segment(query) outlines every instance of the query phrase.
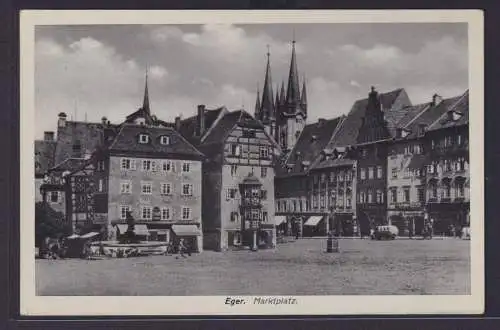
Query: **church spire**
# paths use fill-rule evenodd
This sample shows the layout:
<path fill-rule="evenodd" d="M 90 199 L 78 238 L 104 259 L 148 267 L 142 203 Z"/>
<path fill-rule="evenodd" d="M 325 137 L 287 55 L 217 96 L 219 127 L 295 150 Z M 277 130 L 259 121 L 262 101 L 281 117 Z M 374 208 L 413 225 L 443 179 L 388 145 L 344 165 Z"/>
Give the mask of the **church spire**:
<path fill-rule="evenodd" d="M 292 42 L 292 53 L 288 81 L 286 100 L 286 104 L 295 105 L 300 104 L 300 94 L 299 85 L 298 72 L 296 59 L 295 42 L 295 38 Z"/>
<path fill-rule="evenodd" d="M 143 107 L 142 105 L 143 110 L 149 114 L 150 114 L 149 94 L 148 91 L 148 72 L 146 68 L 145 81 L 145 88 L 144 92 Z"/>
<path fill-rule="evenodd" d="M 280 93 L 279 84 L 277 84 L 276 87 L 276 91 L 275 106 L 274 104 L 276 111 L 277 112 L 278 112 L 278 108 L 280 105 Z"/>
<path fill-rule="evenodd" d="M 274 104 L 273 95 L 272 82 L 270 62 L 270 57 L 269 46 L 268 44 L 267 59 L 267 63 L 263 90 L 261 108 L 261 115 L 264 120 L 274 117 Z"/>
<path fill-rule="evenodd" d="M 307 98 L 306 85 L 306 81 L 304 76 L 303 81 L 303 83 L 301 97 L 301 104 L 303 105 L 307 105 Z"/>
<path fill-rule="evenodd" d="M 255 107 L 255 117 L 256 119 L 260 119 L 260 106 L 261 108 L 260 101 L 260 94 L 259 87 L 257 84 L 257 93 Z"/>
<path fill-rule="evenodd" d="M 285 102 L 285 90 L 284 83 L 282 80 L 282 83 L 280 93 L 280 105 L 283 105 Z"/>

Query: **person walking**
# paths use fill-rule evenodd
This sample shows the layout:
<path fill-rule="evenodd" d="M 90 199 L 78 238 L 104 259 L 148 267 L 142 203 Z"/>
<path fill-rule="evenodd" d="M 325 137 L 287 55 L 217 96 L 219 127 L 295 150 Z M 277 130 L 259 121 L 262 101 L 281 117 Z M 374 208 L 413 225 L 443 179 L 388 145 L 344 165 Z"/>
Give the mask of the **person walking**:
<path fill-rule="evenodd" d="M 184 258 L 186 258 L 185 254 L 186 247 L 184 243 L 184 239 L 180 238 L 182 239 L 179 240 L 178 249 L 179 256 L 176 257 L 177 260 L 179 257 L 180 256 Z"/>

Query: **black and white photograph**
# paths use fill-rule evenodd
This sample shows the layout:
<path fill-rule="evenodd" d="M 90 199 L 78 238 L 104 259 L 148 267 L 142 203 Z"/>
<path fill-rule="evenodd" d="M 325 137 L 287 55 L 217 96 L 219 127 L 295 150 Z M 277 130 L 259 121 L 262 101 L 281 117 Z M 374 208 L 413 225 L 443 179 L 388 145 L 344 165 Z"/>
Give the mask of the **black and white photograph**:
<path fill-rule="evenodd" d="M 21 246 L 21 310 L 28 314 L 279 314 L 432 313 L 477 313 L 483 311 L 483 154 L 482 15 L 473 11 L 394 13 L 387 11 L 357 13 L 327 12 L 290 12 L 282 14 L 205 12 L 157 12 L 153 13 L 99 12 L 33 12 L 21 15 Z"/>

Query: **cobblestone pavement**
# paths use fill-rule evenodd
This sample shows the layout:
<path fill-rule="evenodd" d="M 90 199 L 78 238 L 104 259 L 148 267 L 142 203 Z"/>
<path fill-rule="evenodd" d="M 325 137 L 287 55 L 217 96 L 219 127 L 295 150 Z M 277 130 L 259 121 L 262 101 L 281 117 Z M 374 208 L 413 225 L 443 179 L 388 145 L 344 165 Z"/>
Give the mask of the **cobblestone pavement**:
<path fill-rule="evenodd" d="M 277 250 L 213 252 L 208 251 L 183 259 L 177 259 L 173 256 L 157 256 L 122 259 L 90 260 L 36 260 L 36 283 L 38 295 L 232 295 L 326 295 L 359 294 L 470 294 L 470 241 L 455 239 L 375 241 L 367 240 L 343 239 L 339 241 L 340 253 L 325 253 L 326 241 L 322 239 L 301 239 L 294 242 L 279 244 Z"/>

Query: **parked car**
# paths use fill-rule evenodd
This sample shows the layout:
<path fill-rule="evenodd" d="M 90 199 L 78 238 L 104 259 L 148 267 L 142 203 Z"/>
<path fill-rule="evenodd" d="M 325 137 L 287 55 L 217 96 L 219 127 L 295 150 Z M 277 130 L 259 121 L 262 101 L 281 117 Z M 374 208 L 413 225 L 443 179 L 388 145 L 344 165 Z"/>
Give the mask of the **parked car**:
<path fill-rule="evenodd" d="M 399 232 L 398 228 L 395 226 L 390 225 L 386 225 L 384 226 L 377 226 L 371 235 L 371 238 L 375 240 L 393 240 L 398 236 Z"/>

